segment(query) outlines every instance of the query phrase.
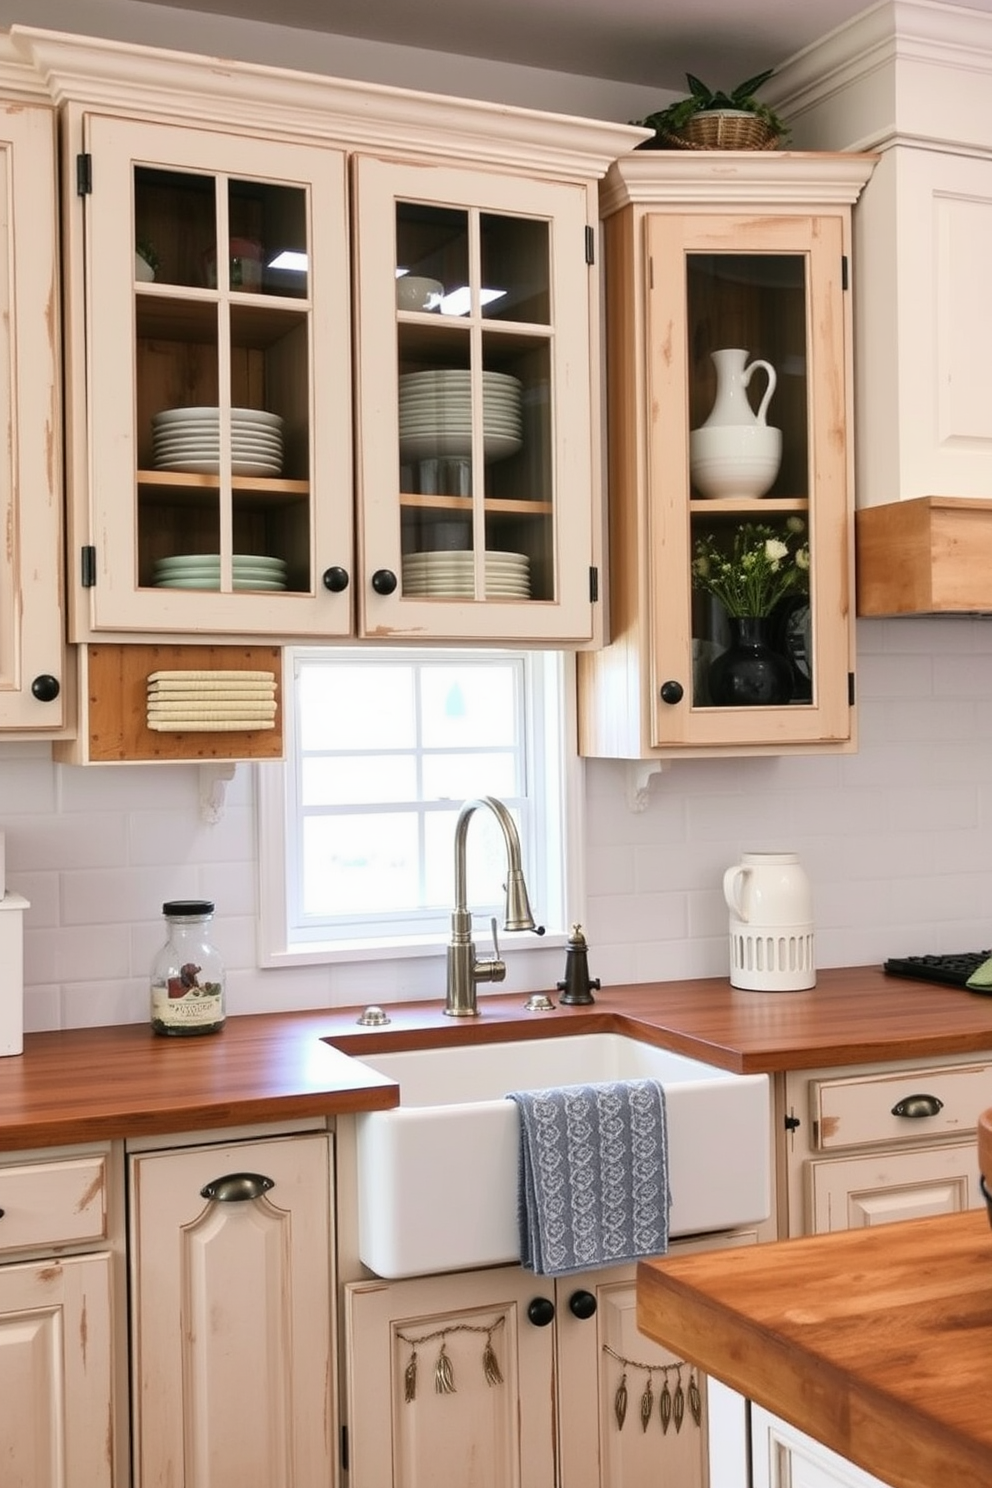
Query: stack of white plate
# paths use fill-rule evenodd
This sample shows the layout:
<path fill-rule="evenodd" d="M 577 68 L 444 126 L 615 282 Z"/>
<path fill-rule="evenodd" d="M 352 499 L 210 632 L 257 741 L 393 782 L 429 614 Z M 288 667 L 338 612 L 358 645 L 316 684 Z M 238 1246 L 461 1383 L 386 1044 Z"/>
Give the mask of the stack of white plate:
<path fill-rule="evenodd" d="M 466 551 L 432 551 L 405 555 L 402 560 L 403 592 L 406 597 L 474 597 L 474 554 Z M 523 554 L 487 550 L 485 556 L 486 598 L 530 599 L 529 558 Z"/>
<path fill-rule="evenodd" d="M 157 560 L 153 567 L 153 582 L 158 587 L 190 589 L 220 589 L 220 559 L 218 555 L 177 555 Z M 232 580 L 234 589 L 270 591 L 284 590 L 287 586 L 286 576 L 287 566 L 284 560 L 273 557 L 235 554 L 232 558 Z"/>
<path fill-rule="evenodd" d="M 196 473 L 215 474 L 219 469 L 220 445 L 220 410 L 215 407 L 189 407 L 161 411 L 152 417 L 154 465 L 156 469 Z M 271 477 L 280 475 L 283 461 L 282 417 L 260 410 L 232 408 L 230 417 L 232 473 L 236 475 Z"/>
<path fill-rule="evenodd" d="M 471 427 L 472 421 L 471 380 L 469 370 L 436 369 L 402 375 L 399 379 L 399 429 L 401 458 L 405 461 L 417 461 L 437 456 L 466 456 L 472 453 Z M 522 445 L 521 383 L 518 378 L 498 372 L 482 372 L 484 454 L 487 461 L 499 460 L 516 453 Z"/>

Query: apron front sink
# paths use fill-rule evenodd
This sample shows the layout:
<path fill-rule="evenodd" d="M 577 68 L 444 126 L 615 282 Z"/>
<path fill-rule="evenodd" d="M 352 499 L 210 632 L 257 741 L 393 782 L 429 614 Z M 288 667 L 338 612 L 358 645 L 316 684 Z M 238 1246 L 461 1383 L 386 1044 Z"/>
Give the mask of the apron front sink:
<path fill-rule="evenodd" d="M 389 1279 L 519 1261 L 517 1202 L 520 1114 L 506 1092 L 630 1078 L 657 1077 L 665 1087 L 671 1196 L 670 1237 L 712 1233 L 764 1221 L 771 1209 L 770 1159 L 771 1147 L 770 1087 L 767 1075 L 737 1075 L 619 1034 L 591 1034 L 363 1056 L 361 1062 L 400 1083 L 400 1106 L 394 1110 L 363 1113 L 356 1117 L 360 1260 L 375 1273 Z"/>

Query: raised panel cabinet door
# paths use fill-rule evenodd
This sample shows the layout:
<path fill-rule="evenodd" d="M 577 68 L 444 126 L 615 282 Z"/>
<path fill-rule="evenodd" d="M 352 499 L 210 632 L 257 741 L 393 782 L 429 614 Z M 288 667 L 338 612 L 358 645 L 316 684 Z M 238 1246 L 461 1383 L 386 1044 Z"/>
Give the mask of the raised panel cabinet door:
<path fill-rule="evenodd" d="M 557 1280 L 561 1479 L 562 1488 L 651 1488 L 660 1483 L 676 1488 L 707 1488 L 707 1451 L 706 1380 L 695 1368 L 639 1333 L 636 1317 L 636 1270 L 630 1267 Z"/>
<path fill-rule="evenodd" d="M 0 426 L 3 430 L 0 459 L 0 530 L 5 534 L 0 550 L 0 730 L 43 732 L 60 729 L 64 720 L 64 674 L 62 582 L 62 455 L 60 385 L 58 239 L 54 113 L 47 108 L 12 104 L 0 108 Z"/>
<path fill-rule="evenodd" d="M 881 1480 L 848 1462 L 832 1451 L 773 1415 L 763 1408 L 751 1404 L 752 1481 L 755 1488 L 886 1488 Z"/>
<path fill-rule="evenodd" d="M 334 1447 L 330 1139 L 323 1133 L 260 1141 L 135 1155 L 130 1158 L 134 1488 L 326 1488 L 333 1476 Z"/>
<path fill-rule="evenodd" d="M 254 636 L 350 635 L 352 538 L 350 298 L 345 159 L 340 149 L 90 112 L 77 123 L 79 143 L 92 163 L 91 189 L 70 206 L 71 314 L 85 317 L 88 403 L 73 421 L 71 565 L 73 639 L 93 639 L 109 632 Z M 79 310 L 79 259 L 85 257 L 85 308 Z"/>
<path fill-rule="evenodd" d="M 556 1481 L 555 1450 L 556 1415 L 554 1285 L 513 1267 L 393 1282 L 373 1281 L 350 1284 L 345 1290 L 346 1400 L 350 1488 L 552 1488 Z"/>
<path fill-rule="evenodd" d="M 111 1257 L 105 1254 L 0 1266 L 0 1478 L 5 1488 L 111 1488 L 114 1481 L 110 1444 L 113 1440 L 111 1315 Z"/>
<path fill-rule="evenodd" d="M 808 1173 L 809 1233 L 824 1233 L 960 1211 L 981 1206 L 984 1201 L 979 1189 L 974 1141 L 959 1145 L 811 1162 Z"/>

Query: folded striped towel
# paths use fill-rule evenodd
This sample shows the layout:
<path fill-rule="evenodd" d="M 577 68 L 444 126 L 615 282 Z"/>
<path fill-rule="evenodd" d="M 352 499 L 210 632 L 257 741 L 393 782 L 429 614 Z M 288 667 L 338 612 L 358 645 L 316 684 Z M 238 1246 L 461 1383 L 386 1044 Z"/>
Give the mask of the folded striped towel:
<path fill-rule="evenodd" d="M 665 1098 L 662 1083 L 653 1079 L 634 1079 L 509 1093 L 508 1098 L 517 1104 L 521 1120 L 518 1200 L 521 1264 L 539 1275 L 558 1275 L 620 1264 L 667 1251 L 670 1204 Z"/>

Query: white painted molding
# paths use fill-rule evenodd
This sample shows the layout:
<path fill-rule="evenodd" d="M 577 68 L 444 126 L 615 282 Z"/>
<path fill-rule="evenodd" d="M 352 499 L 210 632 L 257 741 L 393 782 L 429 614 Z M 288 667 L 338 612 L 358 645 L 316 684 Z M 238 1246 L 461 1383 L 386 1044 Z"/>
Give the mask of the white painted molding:
<path fill-rule="evenodd" d="M 456 158 L 507 168 L 549 171 L 590 180 L 598 179 L 616 157 L 632 149 L 651 132 L 632 126 L 367 83 L 199 55 L 65 34 L 17 25 L 9 33 L 15 56 L 36 69 L 56 104 L 69 102 L 185 122 L 236 123 L 246 132 L 256 132 L 428 157 Z"/>

